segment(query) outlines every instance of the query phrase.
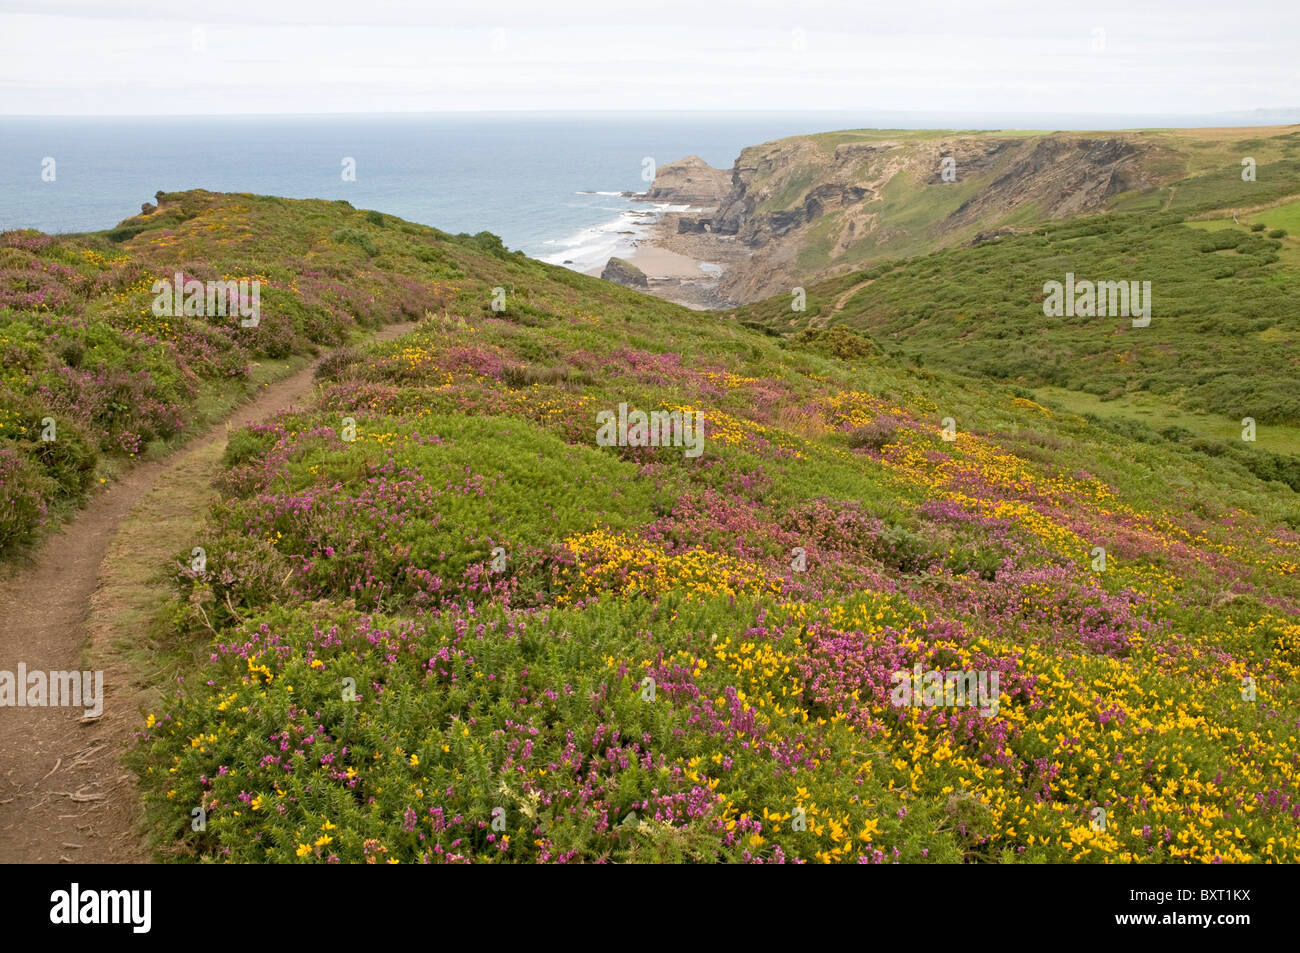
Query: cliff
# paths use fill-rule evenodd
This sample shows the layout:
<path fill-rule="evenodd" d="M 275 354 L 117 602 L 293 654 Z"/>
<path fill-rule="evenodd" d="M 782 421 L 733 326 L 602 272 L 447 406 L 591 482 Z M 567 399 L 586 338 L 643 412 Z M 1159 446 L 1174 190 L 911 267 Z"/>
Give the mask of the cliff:
<path fill-rule="evenodd" d="M 730 196 L 732 188 L 732 172 L 714 168 L 696 155 L 658 167 L 652 186 L 643 197 L 646 201 L 666 202 L 708 208 L 715 208 Z"/>
<path fill-rule="evenodd" d="M 1240 158 L 1258 152 L 1285 158 L 1262 134 L 1289 141 L 1293 128 L 1084 133 L 956 132 L 861 130 L 792 137 L 743 149 L 729 174 L 727 189 L 710 212 L 667 217 L 655 243 L 702 259 L 728 261 L 718 292 L 730 302 L 750 302 L 890 258 L 906 257 L 1032 227 L 1045 222 L 1146 203 L 1158 209 L 1171 200 L 1179 182 L 1219 175 L 1227 185 L 1240 184 Z M 664 166 L 648 194 L 679 202 L 694 187 L 701 205 L 708 196 L 699 159 L 693 158 Z M 715 187 L 725 173 L 710 169 Z"/>

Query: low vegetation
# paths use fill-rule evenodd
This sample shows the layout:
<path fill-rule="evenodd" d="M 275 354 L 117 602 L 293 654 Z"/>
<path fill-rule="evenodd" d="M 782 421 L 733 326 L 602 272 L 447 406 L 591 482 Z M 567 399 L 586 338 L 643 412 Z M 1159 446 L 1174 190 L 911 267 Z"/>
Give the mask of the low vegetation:
<path fill-rule="evenodd" d="M 484 236 L 459 240 L 385 216 L 382 229 L 344 206 L 228 195 L 204 199 L 222 230 L 188 219 L 170 237 L 180 261 L 220 260 L 224 234 L 259 249 L 256 270 L 300 287 L 321 256 L 350 255 L 430 312 L 406 338 L 336 354 L 322 369 L 315 402 L 233 436 L 205 530 L 168 565 L 176 591 L 157 649 L 173 653 L 184 677 L 142 724 L 132 761 L 146 793 L 150 828 L 162 857 L 230 862 L 735 861 L 770 862 L 1295 861 L 1300 569 L 1296 496 L 1283 469 L 1266 480 L 1238 455 L 1045 407 L 1027 390 L 950 373 L 941 361 L 886 354 L 847 326 L 924 281 L 937 312 L 984 307 L 998 280 L 970 301 L 950 300 L 930 275 L 891 271 L 847 304 L 843 329 L 788 339 L 509 254 Z M 624 404 L 647 411 L 697 410 L 705 416 L 704 454 L 692 459 L 678 446 L 596 446 L 596 414 Z M 1201 252 L 1214 238 L 1163 220 L 1149 236 L 1175 269 L 1176 249 L 1224 263 L 1225 278 L 1271 296 L 1272 240 L 1256 237 Z M 894 674 L 919 670 L 997 674 L 998 708 L 898 704 Z M 1025 237 L 1025 252 L 1067 243 L 1101 259 L 1084 232 Z M 377 253 L 330 239 L 340 229 L 365 230 Z M 941 260 L 959 275 L 978 274 L 966 249 Z M 888 351 L 903 349 L 875 323 L 855 322 Z"/>

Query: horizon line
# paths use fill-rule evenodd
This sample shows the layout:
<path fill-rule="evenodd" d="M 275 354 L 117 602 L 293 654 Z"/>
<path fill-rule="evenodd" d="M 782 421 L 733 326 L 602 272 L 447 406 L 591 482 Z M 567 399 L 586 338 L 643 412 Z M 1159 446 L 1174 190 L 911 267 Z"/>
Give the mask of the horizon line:
<path fill-rule="evenodd" d="M 999 117 L 1088 117 L 1125 118 L 1212 119 L 1267 114 L 1295 113 L 1295 123 L 1300 123 L 1300 105 L 1206 112 L 1109 112 L 1087 111 L 1073 112 L 1045 110 L 983 111 L 963 111 L 884 109 L 648 109 L 626 110 L 604 109 L 538 109 L 516 108 L 359 111 L 277 112 L 123 113 L 0 113 L 0 119 L 146 119 L 285 118 L 379 118 L 433 116 L 511 116 L 515 117 L 574 116 L 675 116 L 684 115 L 707 116 L 813 116 L 817 115 Z"/>

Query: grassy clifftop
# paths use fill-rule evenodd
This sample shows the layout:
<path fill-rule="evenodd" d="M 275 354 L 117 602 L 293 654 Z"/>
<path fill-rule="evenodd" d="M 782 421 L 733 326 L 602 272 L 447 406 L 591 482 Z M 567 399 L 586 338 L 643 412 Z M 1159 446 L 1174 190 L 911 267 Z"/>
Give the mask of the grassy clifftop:
<path fill-rule="evenodd" d="M 331 329 L 429 311 L 413 333 L 391 343 L 342 350 L 324 363 L 314 404 L 234 435 L 194 566 L 188 546 L 170 565 L 178 595 L 155 647 L 175 654 L 185 680 L 143 723 L 134 762 L 148 796 L 150 825 L 163 856 L 231 861 L 1056 861 L 1299 860 L 1294 839 L 1300 538 L 1294 492 L 1226 458 L 1119 434 L 991 384 L 896 359 L 847 325 L 777 335 L 504 253 L 489 237 L 459 238 L 340 205 L 240 196 L 185 195 L 201 212 L 113 247 L 102 236 L 49 243 L 124 258 L 144 276 L 187 261 L 270 276 L 289 308 L 322 273 L 344 288 L 365 287 L 364 309 L 337 304 Z M 619 408 L 703 414 L 704 453 L 692 458 L 679 446 L 598 445 L 596 415 Z M 895 672 L 996 675 L 996 710 L 897 701 Z M 146 301 L 84 321 L 131 344 L 141 332 L 119 326 Z M 11 309 L 8 320 L 39 329 L 49 312 Z M 148 343 L 179 364 L 181 345 Z"/>

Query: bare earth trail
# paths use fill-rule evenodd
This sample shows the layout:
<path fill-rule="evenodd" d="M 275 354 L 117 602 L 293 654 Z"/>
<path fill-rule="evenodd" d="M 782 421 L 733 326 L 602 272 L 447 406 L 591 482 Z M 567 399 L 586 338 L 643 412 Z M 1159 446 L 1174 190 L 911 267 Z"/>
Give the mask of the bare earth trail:
<path fill-rule="evenodd" d="M 141 724 L 140 706 L 150 687 L 140 685 L 129 660 L 131 619 L 145 624 L 159 593 L 151 577 L 178 551 L 189 548 L 207 505 L 229 431 L 264 419 L 308 397 L 314 389 L 314 364 L 264 388 L 224 420 L 165 458 L 136 466 L 45 541 L 30 564 L 0 582 L 0 671 L 16 672 L 21 661 L 29 672 L 104 670 L 103 715 L 86 720 L 83 708 L 0 707 L 0 863 L 104 863 L 149 862 L 138 824 L 138 800 L 133 778 L 118 761 Z M 374 339 L 390 340 L 412 329 L 415 323 L 388 325 Z M 118 532 L 129 522 L 131 533 Z"/>
<path fill-rule="evenodd" d="M 1216 209 L 1189 217 L 1190 221 L 1207 220 L 1217 220 L 1233 214 L 1242 215 L 1251 215 L 1289 204 L 1300 199 L 1300 194 L 1291 194 L 1260 204 L 1229 209 Z"/>
<path fill-rule="evenodd" d="M 836 301 L 830 313 L 820 321 L 818 326 L 825 327 L 831 319 L 843 311 L 850 300 L 859 292 L 877 280 L 873 278 L 865 280 L 854 285 L 843 292 Z"/>

